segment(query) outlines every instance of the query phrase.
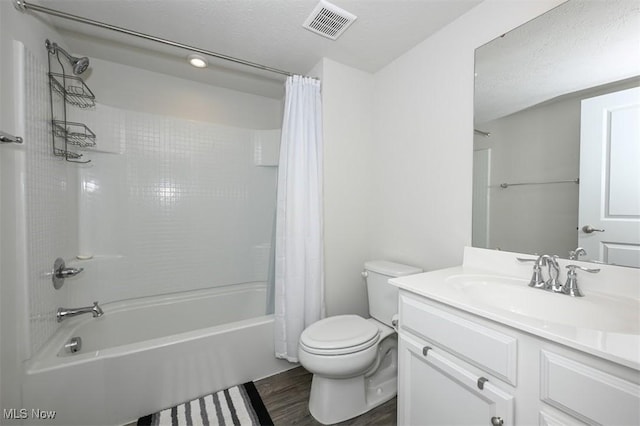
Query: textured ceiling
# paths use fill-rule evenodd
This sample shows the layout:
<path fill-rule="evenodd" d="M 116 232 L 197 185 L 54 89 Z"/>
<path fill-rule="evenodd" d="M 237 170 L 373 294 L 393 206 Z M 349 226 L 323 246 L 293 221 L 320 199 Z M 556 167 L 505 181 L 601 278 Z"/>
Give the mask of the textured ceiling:
<path fill-rule="evenodd" d="M 571 0 L 478 49 L 476 53 L 475 123 L 482 123 L 499 118 L 565 94 L 571 93 L 640 75 L 640 0 L 617 0 L 597 1 Z"/>
<path fill-rule="evenodd" d="M 300 74 L 307 73 L 323 56 L 370 73 L 377 71 L 479 3 L 478 0 L 333 0 L 332 3 L 354 14 L 359 18 L 336 42 L 302 28 L 302 24 L 319 0 L 45 0 L 33 0 L 36 4 L 189 45 Z M 282 97 L 283 76 L 234 65 L 214 59 L 207 70 L 196 70 L 186 64 L 186 51 L 58 18 L 49 17 L 50 22 L 62 31 L 63 41 L 75 53 L 178 76 L 207 83 L 272 97 Z"/>

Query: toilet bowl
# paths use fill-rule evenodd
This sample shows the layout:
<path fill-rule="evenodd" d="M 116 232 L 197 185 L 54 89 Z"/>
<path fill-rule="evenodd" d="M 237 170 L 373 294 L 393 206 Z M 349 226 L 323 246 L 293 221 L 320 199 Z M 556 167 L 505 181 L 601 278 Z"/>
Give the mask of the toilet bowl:
<path fill-rule="evenodd" d="M 371 366 L 377 355 L 377 346 L 380 339 L 381 331 L 374 323 L 356 315 L 342 315 L 328 318 L 322 321 L 318 321 L 303 331 L 300 340 L 298 353 L 300 361 L 309 372 L 332 378 L 346 378 L 362 374 Z"/>
<path fill-rule="evenodd" d="M 299 341 L 298 354 L 300 364 L 313 374 L 309 405 L 310 414 L 322 424 L 334 424 L 358 416 L 387 401 L 397 395 L 397 334 L 392 326 L 397 309 L 397 289 L 388 283 L 389 278 L 421 272 L 421 269 L 385 261 L 366 262 L 363 274 L 367 281 L 370 312 L 373 318 L 366 319 L 356 315 L 342 315 L 325 318 L 309 326 L 302 333 Z"/>

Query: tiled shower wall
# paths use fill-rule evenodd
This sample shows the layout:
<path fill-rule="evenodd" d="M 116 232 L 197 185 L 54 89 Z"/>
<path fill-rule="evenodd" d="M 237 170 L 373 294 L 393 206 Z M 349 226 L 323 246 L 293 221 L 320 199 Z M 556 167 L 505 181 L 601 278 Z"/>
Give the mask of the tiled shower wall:
<path fill-rule="evenodd" d="M 253 130 L 150 114 L 100 104 L 86 111 L 68 107 L 69 120 L 86 123 L 97 135 L 97 148 L 84 152 L 84 159 L 92 159 L 88 165 L 68 163 L 51 153 L 50 112 L 47 67 L 18 43 L 23 104 L 25 165 L 24 182 L 27 225 L 27 274 L 28 334 L 25 338 L 26 357 L 33 356 L 57 330 L 56 309 L 62 306 L 85 306 L 97 299 L 102 304 L 118 300 L 250 282 L 266 282 L 274 218 L 279 130 Z M 61 290 L 54 290 L 50 275 L 55 257 L 63 257 L 69 266 L 85 267 L 85 271 L 67 281 Z M 89 260 L 78 260 L 75 256 L 94 256 Z"/>
<path fill-rule="evenodd" d="M 277 147 L 279 143 L 279 130 L 268 131 L 237 128 L 121 109 L 98 104 L 95 110 L 85 111 L 72 117 L 88 124 L 97 135 L 97 146 L 86 154 L 93 163 L 79 168 L 79 255 L 94 258 L 77 263 L 86 269 L 76 280 L 70 298 L 74 305 L 86 305 L 95 300 L 105 303 L 119 300 L 250 282 L 266 282 L 275 208 Z"/>
<path fill-rule="evenodd" d="M 23 175 L 25 193 L 27 224 L 27 255 L 28 335 L 27 356 L 34 354 L 57 329 L 56 310 L 68 302 L 69 286 L 64 286 L 59 291 L 53 288 L 50 274 L 55 259 L 60 256 L 67 260 L 74 257 L 77 250 L 78 233 L 77 221 L 78 215 L 77 180 L 77 167 L 52 155 L 49 121 L 50 113 L 49 93 L 46 64 L 42 64 L 22 44 L 15 42 L 14 46 L 20 59 L 19 66 L 24 77 L 20 86 L 23 105 L 24 128 L 26 171 Z"/>

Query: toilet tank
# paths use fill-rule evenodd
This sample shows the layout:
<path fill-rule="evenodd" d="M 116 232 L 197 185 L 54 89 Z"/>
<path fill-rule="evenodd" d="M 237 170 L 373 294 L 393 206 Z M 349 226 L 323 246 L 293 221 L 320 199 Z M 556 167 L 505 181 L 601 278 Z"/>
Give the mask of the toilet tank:
<path fill-rule="evenodd" d="M 398 288 L 388 283 L 389 278 L 399 277 L 424 272 L 420 268 L 387 261 L 369 261 L 365 263 L 365 273 L 369 304 L 369 312 L 371 317 L 391 327 L 392 316 L 397 314 L 398 306 Z"/>

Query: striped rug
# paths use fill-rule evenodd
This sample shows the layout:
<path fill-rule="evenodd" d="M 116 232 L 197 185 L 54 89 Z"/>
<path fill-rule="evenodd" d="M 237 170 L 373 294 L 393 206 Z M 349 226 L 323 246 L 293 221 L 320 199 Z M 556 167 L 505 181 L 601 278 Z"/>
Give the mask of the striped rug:
<path fill-rule="evenodd" d="M 247 426 L 274 426 L 271 418 L 253 382 L 249 382 L 242 385 L 236 386 L 217 393 L 211 394 L 159 412 L 138 419 L 137 425 L 205 426 L 222 425 Z"/>

